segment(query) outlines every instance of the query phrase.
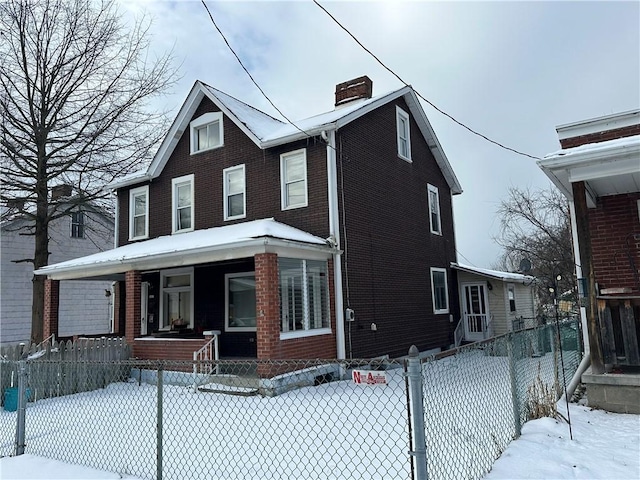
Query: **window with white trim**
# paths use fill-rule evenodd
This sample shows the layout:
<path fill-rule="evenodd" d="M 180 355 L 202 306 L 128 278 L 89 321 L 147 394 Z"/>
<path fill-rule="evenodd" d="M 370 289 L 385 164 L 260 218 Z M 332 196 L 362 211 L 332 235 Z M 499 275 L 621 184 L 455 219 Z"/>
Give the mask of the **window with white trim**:
<path fill-rule="evenodd" d="M 165 330 L 181 330 L 187 328 L 193 328 L 193 268 L 167 270 L 161 272 L 161 286 L 160 323 L 159 328 Z"/>
<path fill-rule="evenodd" d="M 213 149 L 223 146 L 224 142 L 223 127 L 223 116 L 222 112 L 208 112 L 195 119 L 190 122 L 190 151 L 192 155 L 199 152 Z"/>
<path fill-rule="evenodd" d="M 194 230 L 194 210 L 193 206 L 194 202 L 194 174 L 172 179 L 172 233 L 178 233 Z"/>
<path fill-rule="evenodd" d="M 225 274 L 225 327 L 226 331 L 236 331 L 252 332 L 256 331 L 256 299 L 255 272 L 244 272 L 244 273 Z"/>
<path fill-rule="evenodd" d="M 71 238 L 85 238 L 85 221 L 84 212 L 81 211 L 71 212 Z"/>
<path fill-rule="evenodd" d="M 447 277 L 447 273 L 446 269 L 433 267 L 431 269 L 431 283 L 434 314 L 442 314 L 449 313 L 448 292 Z"/>
<path fill-rule="evenodd" d="M 507 293 L 509 304 L 509 311 L 512 312 L 516 312 L 515 288 L 515 284 L 508 284 L 507 287 Z"/>
<path fill-rule="evenodd" d="M 409 115 L 403 110 L 400 107 L 396 106 L 397 134 L 397 138 L 398 156 L 404 160 L 411 161 L 410 125 Z"/>
<path fill-rule="evenodd" d="M 439 195 L 438 188 L 432 185 L 428 184 L 427 186 L 428 194 L 429 213 L 430 221 L 430 229 L 431 233 L 442 235 L 441 220 L 440 208 Z"/>
<path fill-rule="evenodd" d="M 129 240 L 134 240 L 143 239 L 148 237 L 149 206 L 148 197 L 148 186 L 144 186 L 132 189 L 129 191 Z"/>
<path fill-rule="evenodd" d="M 245 169 L 245 165 L 240 165 L 223 170 L 223 186 L 224 208 L 224 220 L 230 220 L 244 218 L 246 215 L 246 192 Z"/>
<path fill-rule="evenodd" d="M 291 259 L 278 257 L 280 291 L 281 333 L 290 334 L 315 332 L 319 333 L 330 332 L 328 282 L 327 261 Z"/>
<path fill-rule="evenodd" d="M 281 177 L 281 196 L 282 210 L 304 207 L 308 205 L 307 188 L 306 148 L 280 155 Z"/>

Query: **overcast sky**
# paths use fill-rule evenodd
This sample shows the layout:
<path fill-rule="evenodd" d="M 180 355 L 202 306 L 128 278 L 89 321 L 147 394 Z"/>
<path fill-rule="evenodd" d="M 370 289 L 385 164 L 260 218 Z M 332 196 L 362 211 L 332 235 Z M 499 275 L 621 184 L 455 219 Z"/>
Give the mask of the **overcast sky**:
<path fill-rule="evenodd" d="M 323 5 L 369 49 L 432 103 L 472 128 L 507 146 L 540 157 L 559 149 L 555 125 L 640 108 L 640 2 L 339 2 L 320 0 Z M 403 85 L 364 51 L 312 1 L 207 2 L 208 7 L 230 43 L 267 95 L 293 121 L 333 109 L 335 84 L 366 74 L 373 80 L 374 95 L 398 89 Z M 491 238 L 499 234 L 498 206 L 510 187 L 547 188 L 550 184 L 533 159 L 505 151 L 468 132 L 426 104 L 422 104 L 465 193 L 454 198 L 454 213 L 459 261 L 479 267 L 492 267 L 502 250 Z M 162 51 L 173 48 L 183 77 L 167 100 L 166 106 L 176 113 L 195 80 L 199 79 L 274 116 L 279 116 L 254 86 L 215 29 L 200 1 L 119 0 L 127 13 L 148 12 L 155 19 L 151 30 L 153 50 Z"/>

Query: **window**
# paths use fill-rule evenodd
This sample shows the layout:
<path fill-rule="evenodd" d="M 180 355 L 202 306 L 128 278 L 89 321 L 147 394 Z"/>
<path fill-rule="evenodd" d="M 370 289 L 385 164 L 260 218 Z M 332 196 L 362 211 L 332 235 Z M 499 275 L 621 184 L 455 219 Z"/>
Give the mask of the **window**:
<path fill-rule="evenodd" d="M 229 220 L 246 217 L 246 196 L 245 169 L 244 165 L 234 167 L 228 168 L 223 171 L 223 182 L 224 210 L 224 220 Z"/>
<path fill-rule="evenodd" d="M 443 314 L 449 312 L 447 278 L 447 273 L 445 269 L 432 267 L 431 272 L 432 295 L 434 312 L 436 314 Z"/>
<path fill-rule="evenodd" d="M 440 208 L 438 188 L 429 184 L 427 185 L 428 194 L 429 211 L 430 219 L 430 229 L 432 233 L 440 235 L 442 234 L 441 225 L 441 221 Z"/>
<path fill-rule="evenodd" d="M 85 223 L 84 218 L 84 213 L 81 211 L 71 212 L 71 238 L 84 238 Z"/>
<path fill-rule="evenodd" d="M 225 326 L 227 331 L 256 331 L 256 298 L 255 275 L 253 271 L 248 273 L 225 274 L 226 288 L 226 315 Z"/>
<path fill-rule="evenodd" d="M 407 161 L 411 161 L 410 126 L 409 115 L 399 107 L 396 107 L 397 131 L 397 139 L 398 153 L 399 157 Z"/>
<path fill-rule="evenodd" d="M 148 237 L 148 220 L 149 216 L 148 191 L 148 186 L 144 186 L 130 190 L 129 207 L 129 216 L 130 220 L 129 225 L 129 239 L 134 240 L 146 238 Z"/>
<path fill-rule="evenodd" d="M 160 329 L 168 329 L 179 330 L 187 328 L 193 328 L 193 269 L 189 268 L 185 269 L 178 269 L 161 272 L 161 294 Z"/>
<path fill-rule="evenodd" d="M 303 149 L 281 155 L 281 186 L 282 208 L 283 210 L 307 206 L 308 199 L 307 194 L 306 149 Z"/>
<path fill-rule="evenodd" d="M 173 191 L 172 198 L 172 232 L 176 233 L 193 230 L 193 186 L 194 174 L 172 179 L 172 187 Z"/>
<path fill-rule="evenodd" d="M 302 260 L 296 259 L 278 258 L 280 290 L 281 327 L 282 338 L 324 333 L 330 333 L 328 282 L 327 266 L 326 261 Z"/>
<path fill-rule="evenodd" d="M 509 304 L 509 308 L 510 312 L 515 312 L 516 310 L 515 293 L 515 286 L 512 284 L 508 284 L 507 288 L 507 292 Z"/>
<path fill-rule="evenodd" d="M 222 112 L 209 112 L 190 122 L 191 154 L 200 153 L 198 152 L 214 149 L 220 147 L 224 144 L 223 137 L 223 117 Z"/>

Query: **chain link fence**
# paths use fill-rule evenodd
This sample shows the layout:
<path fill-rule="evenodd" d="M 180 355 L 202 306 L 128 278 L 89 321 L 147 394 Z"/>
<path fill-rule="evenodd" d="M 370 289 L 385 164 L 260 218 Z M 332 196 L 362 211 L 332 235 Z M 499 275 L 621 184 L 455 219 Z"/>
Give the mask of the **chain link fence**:
<path fill-rule="evenodd" d="M 561 392 L 563 372 L 568 380 L 579 364 L 581 345 L 577 322 L 565 322 L 557 329 L 552 325 L 517 332 L 422 359 L 416 356 L 393 360 L 218 361 L 214 362 L 181 362 L 153 362 L 132 360 L 75 362 L 32 359 L 2 362 L 2 370 L 11 371 L 19 384 L 17 405 L 8 405 L 6 397 L 0 416 L 0 456 L 27 453 L 149 479 L 352 479 L 438 479 L 481 478 L 531 415 L 531 404 L 544 399 L 545 392 L 552 392 L 554 403 Z M 67 390 L 51 388 L 51 382 L 62 382 L 77 369 L 100 376 L 91 389 L 78 387 L 76 393 L 57 394 Z M 73 374 L 76 383 L 85 376 Z"/>

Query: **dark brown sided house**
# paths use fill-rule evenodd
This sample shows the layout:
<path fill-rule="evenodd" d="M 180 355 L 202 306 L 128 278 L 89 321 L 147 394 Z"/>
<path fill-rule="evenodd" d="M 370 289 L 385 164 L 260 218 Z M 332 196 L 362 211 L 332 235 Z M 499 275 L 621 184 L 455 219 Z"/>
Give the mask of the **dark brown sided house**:
<path fill-rule="evenodd" d="M 337 86 L 335 110 L 288 125 L 202 82 L 196 82 L 148 169 L 123 178 L 108 186 L 117 194 L 117 249 L 43 268 L 36 273 L 47 275 L 48 298 L 45 321 L 55 326 L 57 311 L 55 300 L 60 281 L 79 278 L 109 278 L 118 282 L 116 326 L 133 346 L 134 356 L 147 359 L 192 359 L 193 353 L 212 340 L 218 343 L 220 356 L 265 359 L 403 356 L 414 343 L 421 351 L 450 346 L 458 312 L 456 281 L 450 265 L 456 260 L 451 198 L 462 190 L 413 90 L 408 86 L 379 97 L 372 97 L 372 83 L 366 76 Z"/>

